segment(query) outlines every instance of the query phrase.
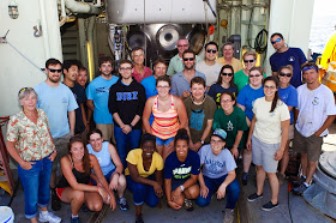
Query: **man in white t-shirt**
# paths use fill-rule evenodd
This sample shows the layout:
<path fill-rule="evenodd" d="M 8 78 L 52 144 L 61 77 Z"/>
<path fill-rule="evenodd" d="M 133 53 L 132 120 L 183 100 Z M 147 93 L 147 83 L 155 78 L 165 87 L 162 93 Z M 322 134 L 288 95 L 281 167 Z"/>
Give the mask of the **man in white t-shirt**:
<path fill-rule="evenodd" d="M 213 84 L 217 82 L 218 78 L 222 65 L 216 62 L 217 57 L 218 53 L 218 47 L 217 43 L 213 42 L 210 42 L 205 45 L 205 55 L 204 60 L 203 60 L 196 64 L 196 70 L 200 72 L 205 74 L 206 78 L 206 86 L 209 87 Z"/>
<path fill-rule="evenodd" d="M 297 121 L 295 125 L 294 142 L 293 146 L 296 151 L 301 153 L 301 162 L 302 170 L 301 177 L 302 181 L 301 184 L 293 189 L 293 193 L 300 195 L 311 185 L 313 176 L 316 170 L 321 151 L 324 136 L 328 135 L 328 128 L 334 121 L 336 113 L 336 108 L 333 94 L 331 90 L 319 82 L 319 77 L 318 68 L 315 63 L 309 62 L 303 64 L 301 70 L 306 83 L 297 88 L 298 96 L 298 106 L 296 112 Z"/>

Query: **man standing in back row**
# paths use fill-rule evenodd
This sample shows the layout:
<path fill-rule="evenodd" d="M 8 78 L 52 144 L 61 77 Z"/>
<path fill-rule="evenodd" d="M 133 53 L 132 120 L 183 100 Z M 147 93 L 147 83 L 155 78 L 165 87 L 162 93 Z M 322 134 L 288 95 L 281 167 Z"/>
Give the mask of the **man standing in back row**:
<path fill-rule="evenodd" d="M 291 65 L 293 68 L 293 76 L 290 82 L 291 84 L 292 85 L 296 88 L 302 84 L 301 69 L 301 65 L 307 61 L 306 57 L 300 48 L 296 48 L 288 47 L 288 46 L 285 42 L 282 34 L 280 33 L 273 33 L 270 38 L 272 46 L 273 46 L 276 51 L 270 58 L 270 63 L 272 71 L 273 76 L 277 76 L 277 72 L 279 71 L 280 67 L 287 65 Z"/>
<path fill-rule="evenodd" d="M 234 44 L 230 42 L 228 42 L 223 45 L 222 50 L 223 57 L 219 57 L 217 60 L 217 62 L 223 66 L 223 65 L 227 65 L 227 64 L 232 66 L 234 70 L 235 73 L 243 68 L 242 65 L 241 61 L 235 58 L 234 57 Z"/>
<path fill-rule="evenodd" d="M 308 62 L 302 65 L 302 73 L 306 83 L 297 88 L 298 96 L 298 106 L 295 114 L 297 118 L 294 135 L 293 147 L 296 151 L 301 153 L 301 164 L 302 170 L 301 177 L 302 183 L 293 189 L 293 193 L 300 195 L 312 184 L 313 176 L 316 170 L 318 162 L 321 152 L 321 148 L 323 143 L 323 139 L 328 133 L 328 129 L 335 119 L 336 113 L 336 108 L 333 94 L 331 90 L 319 82 L 319 77 L 318 68 L 316 64 L 312 62 Z"/>

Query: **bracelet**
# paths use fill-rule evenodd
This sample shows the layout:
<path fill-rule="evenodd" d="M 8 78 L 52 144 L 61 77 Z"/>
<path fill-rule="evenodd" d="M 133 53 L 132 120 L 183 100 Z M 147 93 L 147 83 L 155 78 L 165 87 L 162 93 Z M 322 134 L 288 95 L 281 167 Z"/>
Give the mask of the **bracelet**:
<path fill-rule="evenodd" d="M 184 188 L 183 184 L 179 186 L 182 192 L 185 190 L 185 186 Z"/>

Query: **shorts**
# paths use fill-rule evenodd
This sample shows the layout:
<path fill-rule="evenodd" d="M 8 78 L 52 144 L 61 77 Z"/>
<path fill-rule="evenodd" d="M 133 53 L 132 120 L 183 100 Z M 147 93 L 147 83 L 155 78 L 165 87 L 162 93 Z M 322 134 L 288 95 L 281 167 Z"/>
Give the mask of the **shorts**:
<path fill-rule="evenodd" d="M 57 153 L 57 155 L 54 160 L 53 165 L 53 171 L 61 169 L 60 168 L 60 161 L 62 157 L 68 153 L 68 146 L 70 139 L 73 136 L 69 133 L 63 136 L 58 138 L 54 138 L 54 142 Z"/>
<path fill-rule="evenodd" d="M 292 124 L 289 126 L 288 133 L 288 138 L 289 140 L 293 140 L 294 138 L 294 124 Z"/>
<path fill-rule="evenodd" d="M 66 188 L 55 188 L 56 195 L 57 195 L 60 200 L 61 200 L 62 193 L 63 193 Z"/>
<path fill-rule="evenodd" d="M 273 144 L 269 144 L 261 142 L 261 141 L 254 136 L 252 136 L 252 160 L 254 164 L 258 166 L 262 166 L 267 173 L 276 173 L 278 164 L 278 162 L 275 158 L 275 154 L 278 149 L 279 149 L 280 143 Z"/>
<path fill-rule="evenodd" d="M 167 139 L 163 139 L 156 137 L 156 145 L 159 146 L 168 146 L 173 140 L 174 142 L 174 137 L 169 138 Z"/>
<path fill-rule="evenodd" d="M 295 128 L 294 133 L 293 148 L 296 152 L 303 153 L 307 153 L 307 155 L 308 161 L 317 162 L 320 156 L 322 148 L 323 141 L 323 137 L 318 137 L 314 135 L 307 137 L 302 136 Z"/>

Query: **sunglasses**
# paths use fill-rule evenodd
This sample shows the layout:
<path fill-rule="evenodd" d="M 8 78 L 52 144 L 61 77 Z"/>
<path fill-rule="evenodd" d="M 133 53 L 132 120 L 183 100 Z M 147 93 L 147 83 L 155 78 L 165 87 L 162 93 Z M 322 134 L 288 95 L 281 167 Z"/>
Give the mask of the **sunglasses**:
<path fill-rule="evenodd" d="M 18 93 L 18 95 L 19 95 L 25 92 L 26 91 L 33 91 L 34 89 L 30 87 L 24 87 L 20 89 Z"/>
<path fill-rule="evenodd" d="M 272 45 L 276 43 L 281 42 L 282 39 L 279 37 L 274 41 L 271 41 L 271 43 Z"/>
<path fill-rule="evenodd" d="M 244 63 L 252 63 L 256 60 L 244 60 Z"/>
<path fill-rule="evenodd" d="M 221 74 L 224 76 L 229 76 L 229 77 L 233 76 L 233 73 L 228 73 L 222 72 Z"/>
<path fill-rule="evenodd" d="M 279 76 L 283 77 L 287 76 L 285 77 L 290 77 L 293 75 L 290 73 L 285 73 L 281 72 L 280 71 Z"/>
<path fill-rule="evenodd" d="M 217 50 L 211 49 L 206 50 L 207 53 L 213 53 L 213 54 L 217 53 Z"/>
<path fill-rule="evenodd" d="M 62 69 L 56 69 L 48 68 L 48 70 L 52 73 L 56 73 L 54 72 L 61 73 L 62 71 Z"/>
<path fill-rule="evenodd" d="M 194 61 L 194 58 L 183 58 L 184 61 Z"/>
<path fill-rule="evenodd" d="M 250 78 L 260 77 L 262 75 L 249 75 Z"/>
<path fill-rule="evenodd" d="M 177 47 L 188 47 L 188 44 L 183 44 L 181 45 L 177 45 Z"/>
<path fill-rule="evenodd" d="M 264 85 L 264 88 L 267 89 L 273 90 L 276 89 L 276 86 L 274 86 Z"/>

